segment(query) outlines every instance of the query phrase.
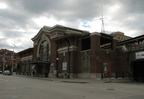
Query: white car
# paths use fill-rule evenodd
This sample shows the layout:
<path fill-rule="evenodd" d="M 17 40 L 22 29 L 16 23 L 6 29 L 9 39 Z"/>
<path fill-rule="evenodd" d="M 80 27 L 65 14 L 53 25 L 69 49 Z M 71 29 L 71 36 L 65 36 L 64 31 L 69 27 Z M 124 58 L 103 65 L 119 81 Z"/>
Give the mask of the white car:
<path fill-rule="evenodd" d="M 2 74 L 2 71 L 0 69 L 0 74 Z"/>
<path fill-rule="evenodd" d="M 11 75 L 11 72 L 9 70 L 5 70 L 3 73 L 3 75 Z"/>

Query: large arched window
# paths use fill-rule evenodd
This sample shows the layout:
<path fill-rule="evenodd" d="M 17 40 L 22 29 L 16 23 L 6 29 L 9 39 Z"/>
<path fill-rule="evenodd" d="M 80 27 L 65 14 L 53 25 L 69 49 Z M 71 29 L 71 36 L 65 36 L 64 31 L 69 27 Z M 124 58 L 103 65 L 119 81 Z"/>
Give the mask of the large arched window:
<path fill-rule="evenodd" d="M 48 54 L 49 50 L 48 42 L 47 41 L 43 41 L 40 46 L 40 50 L 39 53 L 40 57 L 39 55 L 40 60 L 45 61 L 49 61 L 49 57 L 48 59 L 49 53 Z"/>
<path fill-rule="evenodd" d="M 89 73 L 90 71 L 90 59 L 89 55 L 83 55 L 82 60 L 82 72 L 85 73 Z"/>

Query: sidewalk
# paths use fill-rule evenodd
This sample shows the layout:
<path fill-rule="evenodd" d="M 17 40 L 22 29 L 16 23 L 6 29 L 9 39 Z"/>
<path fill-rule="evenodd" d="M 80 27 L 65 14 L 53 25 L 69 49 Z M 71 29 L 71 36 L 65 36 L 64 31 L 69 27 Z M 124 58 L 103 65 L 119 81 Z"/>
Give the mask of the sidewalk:
<path fill-rule="evenodd" d="M 40 77 L 36 77 L 24 75 L 15 75 L 13 76 L 25 77 L 37 79 L 39 79 L 51 81 L 55 81 L 69 83 L 130 83 L 131 82 L 132 84 L 133 81 L 127 78 L 123 78 L 113 79 L 99 79 L 99 80 L 95 78 L 52 78 Z"/>

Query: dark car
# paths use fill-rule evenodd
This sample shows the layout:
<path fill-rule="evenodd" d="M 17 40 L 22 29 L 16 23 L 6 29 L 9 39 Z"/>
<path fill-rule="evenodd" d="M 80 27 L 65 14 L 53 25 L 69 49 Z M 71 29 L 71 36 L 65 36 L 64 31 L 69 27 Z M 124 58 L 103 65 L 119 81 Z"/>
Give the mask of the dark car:
<path fill-rule="evenodd" d="M 3 75 L 11 75 L 11 72 L 9 70 L 5 70 L 3 73 Z"/>

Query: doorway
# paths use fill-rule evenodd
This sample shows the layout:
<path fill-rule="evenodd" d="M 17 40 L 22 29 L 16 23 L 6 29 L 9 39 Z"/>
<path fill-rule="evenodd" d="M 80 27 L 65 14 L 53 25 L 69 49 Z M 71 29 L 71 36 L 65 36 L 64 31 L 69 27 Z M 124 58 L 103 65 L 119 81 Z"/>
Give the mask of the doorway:
<path fill-rule="evenodd" d="M 133 77 L 135 81 L 140 82 L 144 82 L 144 61 L 134 61 L 133 64 Z"/>

